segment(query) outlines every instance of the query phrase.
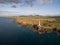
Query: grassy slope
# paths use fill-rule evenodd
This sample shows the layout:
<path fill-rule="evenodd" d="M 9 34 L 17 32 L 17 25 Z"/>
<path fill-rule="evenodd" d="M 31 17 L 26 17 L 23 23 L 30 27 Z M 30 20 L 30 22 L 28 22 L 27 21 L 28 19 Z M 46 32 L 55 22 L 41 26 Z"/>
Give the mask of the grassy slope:
<path fill-rule="evenodd" d="M 16 22 L 26 25 L 30 25 L 31 26 L 35 24 L 38 24 L 40 20 L 42 27 L 53 27 L 51 28 L 56 27 L 59 29 L 60 29 L 60 18 L 56 17 L 46 17 L 34 16 L 23 16 L 21 17 L 14 17 L 16 18 Z"/>

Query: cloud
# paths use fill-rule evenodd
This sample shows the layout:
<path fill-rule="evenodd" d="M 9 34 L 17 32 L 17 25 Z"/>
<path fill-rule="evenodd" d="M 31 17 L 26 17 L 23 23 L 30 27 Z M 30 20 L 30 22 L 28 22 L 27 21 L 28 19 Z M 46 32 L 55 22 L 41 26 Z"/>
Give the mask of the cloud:
<path fill-rule="evenodd" d="M 18 3 L 24 6 L 26 5 L 32 7 L 36 4 L 33 3 L 36 1 L 41 4 L 45 4 L 52 3 L 54 1 L 52 0 L 0 0 L 0 3 L 8 3 L 12 4 L 10 3 L 18 4 Z M 14 7 L 16 6 L 11 6 Z"/>
<path fill-rule="evenodd" d="M 42 0 L 37 0 L 39 4 L 40 3 L 41 4 L 45 2 Z"/>
<path fill-rule="evenodd" d="M 17 3 L 29 6 L 33 7 L 31 6 L 33 6 L 33 2 L 36 0 L 0 0 L 0 3 L 4 3 L 2 4 L 7 3 L 11 3 L 9 4 L 13 3 L 17 4 Z M 14 5 L 13 7 L 15 7 Z"/>
<path fill-rule="evenodd" d="M 0 3 L 12 3 L 10 2 L 15 3 L 31 3 L 36 0 L 0 0 Z"/>
<path fill-rule="evenodd" d="M 15 8 L 16 8 L 16 5 L 13 5 L 10 7 Z"/>
<path fill-rule="evenodd" d="M 44 4 L 48 4 L 53 2 L 55 0 L 36 0 L 39 2 L 37 3 Z"/>
<path fill-rule="evenodd" d="M 28 6 L 29 6 L 33 7 L 34 5 L 34 1 L 36 0 L 25 0 L 24 3 Z"/>
<path fill-rule="evenodd" d="M 35 1 L 37 1 L 35 0 L 0 0 L 0 3 L 12 3 L 10 2 L 15 3 L 25 3 L 30 4 L 34 2 Z M 39 3 L 48 3 L 53 2 L 53 0 L 37 0 Z"/>
<path fill-rule="evenodd" d="M 0 3 L 19 3 L 19 0 L 0 0 Z"/>

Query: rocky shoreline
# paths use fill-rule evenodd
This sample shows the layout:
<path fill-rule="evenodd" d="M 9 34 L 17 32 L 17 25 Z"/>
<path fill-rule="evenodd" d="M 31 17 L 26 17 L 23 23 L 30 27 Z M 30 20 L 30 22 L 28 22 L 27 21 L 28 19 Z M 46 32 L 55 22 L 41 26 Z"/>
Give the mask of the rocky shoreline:
<path fill-rule="evenodd" d="M 57 27 L 53 27 L 49 26 L 52 25 L 50 23 L 52 22 L 56 22 L 54 20 L 52 21 L 48 21 L 49 23 L 50 25 L 46 26 L 40 26 L 42 27 L 38 26 L 38 22 L 40 19 L 39 18 L 35 18 L 35 17 L 31 19 L 31 17 L 27 18 L 29 17 L 18 17 L 16 18 L 15 18 L 14 22 L 15 22 L 20 25 L 28 27 L 32 29 L 32 31 L 37 32 L 40 34 L 51 33 L 53 33 L 51 32 L 58 34 L 56 35 L 60 35 L 60 29 L 57 29 Z M 42 21 L 46 21 L 48 20 L 43 19 Z M 43 24 L 44 22 L 41 23 Z M 50 19 L 49 18 L 49 20 L 50 20 Z"/>
<path fill-rule="evenodd" d="M 20 25 L 25 26 L 32 29 L 32 31 L 36 32 L 40 34 L 50 33 L 54 33 L 58 35 L 60 35 L 60 30 L 57 30 L 56 26 L 55 28 L 47 27 L 43 27 L 39 28 L 38 26 L 36 27 L 32 26 L 28 24 L 25 25 L 20 23 L 16 22 L 17 23 Z"/>

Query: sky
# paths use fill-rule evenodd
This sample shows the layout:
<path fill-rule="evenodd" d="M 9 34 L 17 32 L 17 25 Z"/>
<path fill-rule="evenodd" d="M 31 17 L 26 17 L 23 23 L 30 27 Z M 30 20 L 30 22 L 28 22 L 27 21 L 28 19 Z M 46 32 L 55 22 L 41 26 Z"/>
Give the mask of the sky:
<path fill-rule="evenodd" d="M 0 16 L 5 16 L 8 15 L 6 16 L 18 15 L 16 16 L 21 15 L 36 15 L 49 16 L 55 16 L 60 15 L 60 0 L 0 0 Z"/>

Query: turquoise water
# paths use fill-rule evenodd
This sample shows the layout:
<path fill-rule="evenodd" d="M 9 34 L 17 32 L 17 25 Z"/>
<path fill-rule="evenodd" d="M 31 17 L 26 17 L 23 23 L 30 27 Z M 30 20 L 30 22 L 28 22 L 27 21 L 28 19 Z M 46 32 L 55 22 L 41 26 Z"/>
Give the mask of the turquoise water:
<path fill-rule="evenodd" d="M 9 18 L 4 18 L 0 17 L 0 45 L 60 45 L 60 36 L 57 36 L 57 35 L 53 33 L 47 33 L 49 34 L 45 33 L 47 34 L 41 34 L 41 35 L 35 32 L 34 32 L 29 28 L 28 28 L 25 26 L 18 25 L 17 23 L 13 23 L 13 20 L 15 19 Z"/>

